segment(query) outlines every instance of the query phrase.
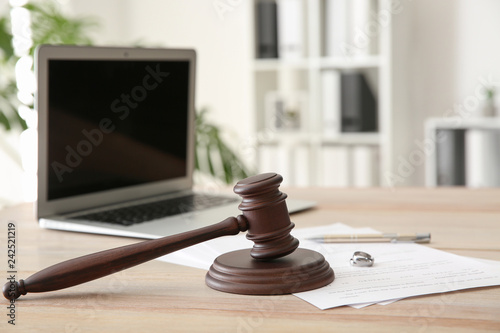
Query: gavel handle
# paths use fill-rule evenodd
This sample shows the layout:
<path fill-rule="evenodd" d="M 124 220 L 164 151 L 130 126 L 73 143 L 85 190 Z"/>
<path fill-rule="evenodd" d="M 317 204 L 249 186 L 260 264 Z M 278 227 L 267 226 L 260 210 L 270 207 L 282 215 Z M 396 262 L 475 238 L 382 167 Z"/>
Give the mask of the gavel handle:
<path fill-rule="evenodd" d="M 235 235 L 249 228 L 245 217 L 241 215 L 236 218 L 230 217 L 216 224 L 180 234 L 142 242 L 113 249 L 103 251 L 73 259 L 51 266 L 34 274 L 23 281 L 6 283 L 3 288 L 3 294 L 8 300 L 16 299 L 21 295 L 25 295 L 29 292 L 45 292 L 67 288 L 93 280 L 140 264 L 186 247 L 225 235 Z"/>

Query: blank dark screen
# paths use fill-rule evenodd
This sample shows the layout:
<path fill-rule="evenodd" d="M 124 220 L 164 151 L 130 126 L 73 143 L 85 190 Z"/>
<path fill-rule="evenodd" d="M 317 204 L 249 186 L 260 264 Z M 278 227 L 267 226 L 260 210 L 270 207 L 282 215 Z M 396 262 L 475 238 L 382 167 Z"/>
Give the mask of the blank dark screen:
<path fill-rule="evenodd" d="M 189 73 L 189 61 L 101 61 L 51 60 L 49 64 L 48 97 L 48 199 L 50 200 L 183 177 L 187 176 Z"/>

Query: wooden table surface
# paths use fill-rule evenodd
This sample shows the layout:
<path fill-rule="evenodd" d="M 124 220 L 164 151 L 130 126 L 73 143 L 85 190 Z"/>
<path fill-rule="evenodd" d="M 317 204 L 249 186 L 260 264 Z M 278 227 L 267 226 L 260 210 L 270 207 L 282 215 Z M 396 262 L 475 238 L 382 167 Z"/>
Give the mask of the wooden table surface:
<path fill-rule="evenodd" d="M 500 287 L 489 287 L 408 298 L 385 306 L 377 305 L 356 309 L 345 306 L 322 311 L 292 295 L 278 296 L 249 296 L 229 294 L 215 291 L 207 287 L 204 281 L 205 271 L 157 261 L 152 261 L 101 279 L 60 291 L 26 295 L 16 301 L 16 326 L 8 325 L 8 300 L 3 300 L 0 331 L 39 332 L 147 332 L 151 331 L 172 332 L 421 332 L 500 332 Z M 457 188 L 435 189 L 335 189 L 309 188 L 305 189 L 283 189 L 291 198 L 316 200 L 318 204 L 315 209 L 292 215 L 297 228 L 342 222 L 353 227 L 370 227 L 387 232 L 410 232 L 427 231 L 432 233 L 432 242 L 429 246 L 461 255 L 500 261 L 500 189 L 470 190 Z M 39 229 L 35 220 L 31 203 L 0 210 L 2 246 L 6 247 L 7 221 L 17 221 L 17 279 L 24 278 L 50 265 L 85 254 L 133 243 L 139 241 L 134 239 L 56 231 Z M 7 277 L 6 249 L 1 251 L 4 255 L 2 270 Z"/>

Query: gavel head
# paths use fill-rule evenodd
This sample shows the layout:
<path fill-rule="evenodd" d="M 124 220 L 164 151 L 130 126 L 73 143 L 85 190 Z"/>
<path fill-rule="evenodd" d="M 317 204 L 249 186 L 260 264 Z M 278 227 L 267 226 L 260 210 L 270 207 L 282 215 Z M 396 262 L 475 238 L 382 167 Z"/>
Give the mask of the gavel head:
<path fill-rule="evenodd" d="M 269 260 L 285 256 L 293 252 L 298 247 L 299 241 L 289 234 L 294 225 L 290 220 L 285 200 L 287 195 L 279 191 L 279 186 L 283 179 L 280 175 L 273 173 L 266 173 L 243 179 L 237 183 L 234 188 L 234 192 L 242 197 L 242 202 L 239 207 L 248 223 L 248 229 L 247 238 L 255 243 L 251 251 L 251 255 L 254 259 L 263 260 Z"/>

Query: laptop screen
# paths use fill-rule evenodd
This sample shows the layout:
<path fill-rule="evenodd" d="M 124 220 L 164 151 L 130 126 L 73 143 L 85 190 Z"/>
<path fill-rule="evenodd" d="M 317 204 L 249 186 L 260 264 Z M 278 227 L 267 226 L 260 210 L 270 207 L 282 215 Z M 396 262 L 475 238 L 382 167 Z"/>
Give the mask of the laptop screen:
<path fill-rule="evenodd" d="M 48 63 L 48 101 L 47 105 L 48 123 L 46 170 L 48 174 L 47 199 L 52 200 L 182 177 L 187 175 L 189 96 L 189 62 L 182 60 L 175 61 L 131 60 L 75 60 L 51 59 Z"/>

